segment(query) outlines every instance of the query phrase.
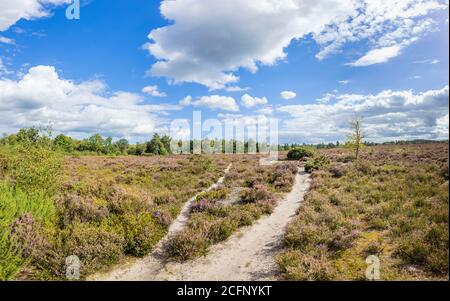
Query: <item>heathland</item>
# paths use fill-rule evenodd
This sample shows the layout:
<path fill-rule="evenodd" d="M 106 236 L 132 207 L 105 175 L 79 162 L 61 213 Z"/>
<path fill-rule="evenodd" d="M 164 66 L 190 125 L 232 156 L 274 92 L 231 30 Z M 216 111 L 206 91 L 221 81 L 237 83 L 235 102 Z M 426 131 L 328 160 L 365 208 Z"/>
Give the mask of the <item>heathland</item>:
<path fill-rule="evenodd" d="M 185 226 L 164 242 L 163 250 L 169 260 L 179 262 L 191 261 L 208 254 L 214 245 L 220 244 L 248 229 L 261 217 L 271 215 L 293 186 L 298 169 L 304 167 L 312 176 L 311 186 L 296 215 L 287 227 L 282 240 L 283 249 L 275 256 L 278 266 L 277 279 L 300 280 L 364 280 L 367 265 L 365 259 L 371 254 L 381 258 L 381 280 L 448 279 L 448 143 L 365 146 L 356 160 L 353 150 L 335 145 L 331 148 L 301 147 L 282 154 L 281 163 L 268 166 L 259 165 L 260 155 L 239 154 L 195 155 L 170 155 L 167 151 L 167 138 L 154 137 L 144 147 L 154 155 L 136 156 L 133 150 L 139 147 L 98 138 L 82 141 L 69 141 L 64 137 L 53 139 L 26 129 L 16 135 L 2 139 L 0 146 L 0 280 L 60 280 L 66 277 L 66 257 L 75 255 L 80 259 L 82 279 L 98 271 L 110 269 L 127 258 L 148 256 L 164 237 L 187 201 L 194 197 Z M 211 191 L 203 192 L 224 175 L 224 182 Z M 224 174 L 231 162 L 232 168 Z"/>

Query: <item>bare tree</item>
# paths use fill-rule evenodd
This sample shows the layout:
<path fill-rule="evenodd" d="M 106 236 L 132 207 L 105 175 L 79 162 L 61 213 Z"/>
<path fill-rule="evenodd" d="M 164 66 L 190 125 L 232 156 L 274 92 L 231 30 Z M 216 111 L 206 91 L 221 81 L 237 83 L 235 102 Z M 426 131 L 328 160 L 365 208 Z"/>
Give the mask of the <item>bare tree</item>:
<path fill-rule="evenodd" d="M 364 139 L 362 128 L 362 121 L 360 118 L 356 118 L 350 121 L 350 125 L 352 132 L 352 133 L 348 135 L 348 139 L 347 144 L 349 147 L 355 151 L 356 161 L 357 159 L 358 161 L 361 150 L 364 146 L 363 138 Z"/>

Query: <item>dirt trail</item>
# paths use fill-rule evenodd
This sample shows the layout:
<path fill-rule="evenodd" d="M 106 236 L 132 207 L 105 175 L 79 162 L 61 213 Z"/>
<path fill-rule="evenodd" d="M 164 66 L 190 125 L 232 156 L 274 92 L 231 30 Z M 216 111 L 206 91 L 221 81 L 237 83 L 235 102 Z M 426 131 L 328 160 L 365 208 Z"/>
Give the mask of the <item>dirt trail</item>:
<path fill-rule="evenodd" d="M 131 280 L 135 281 L 158 280 L 188 280 L 192 281 L 203 280 L 207 281 L 212 280 L 233 280 L 237 281 L 254 280 L 276 280 L 277 269 L 274 258 L 281 246 L 282 237 L 287 224 L 295 215 L 297 209 L 300 205 L 310 184 L 310 176 L 302 171 L 296 177 L 293 189 L 279 204 L 272 215 L 263 217 L 253 225 L 242 229 L 227 241 L 211 248 L 209 255 L 187 263 L 181 263 L 165 262 L 160 247 L 149 256 L 130 265 L 114 271 L 106 275 L 98 276 L 90 280 Z M 186 222 L 186 217 L 181 214 L 179 224 L 174 224 L 171 228 L 172 234 L 180 230 Z"/>

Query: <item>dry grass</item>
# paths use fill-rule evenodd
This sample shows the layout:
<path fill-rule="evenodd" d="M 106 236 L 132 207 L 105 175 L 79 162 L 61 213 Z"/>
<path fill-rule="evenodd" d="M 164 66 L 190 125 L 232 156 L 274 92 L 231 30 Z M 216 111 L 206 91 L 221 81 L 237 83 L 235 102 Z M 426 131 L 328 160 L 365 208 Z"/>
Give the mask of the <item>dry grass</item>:
<path fill-rule="evenodd" d="M 365 258 L 370 255 L 378 255 L 381 261 L 381 280 L 399 280 L 448 279 L 449 266 L 448 223 L 449 198 L 448 191 L 448 144 L 434 144 L 429 145 L 393 146 L 378 146 L 365 149 L 361 160 L 357 163 L 352 161 L 352 156 L 348 151 L 341 149 L 320 151 L 331 159 L 332 165 L 313 172 L 313 181 L 311 189 L 307 196 L 294 221 L 289 225 L 284 238 L 286 250 L 278 256 L 278 262 L 284 278 L 291 280 L 364 280 L 366 267 Z"/>

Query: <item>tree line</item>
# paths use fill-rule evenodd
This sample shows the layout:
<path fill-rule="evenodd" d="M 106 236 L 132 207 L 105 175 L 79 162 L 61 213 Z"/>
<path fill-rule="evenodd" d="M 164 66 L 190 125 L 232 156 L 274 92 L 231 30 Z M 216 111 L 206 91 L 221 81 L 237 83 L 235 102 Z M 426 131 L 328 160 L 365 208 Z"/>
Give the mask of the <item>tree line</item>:
<path fill-rule="evenodd" d="M 133 155 L 137 156 L 154 155 L 167 155 L 172 154 L 171 147 L 173 139 L 167 135 L 154 134 L 151 139 L 142 143 L 131 143 L 126 139 L 120 139 L 114 142 L 112 137 L 105 138 L 99 134 L 95 134 L 85 139 L 78 140 L 64 134 L 60 134 L 53 138 L 51 130 L 40 130 L 36 128 L 25 128 L 19 130 L 16 134 L 4 135 L 0 140 L 0 145 L 12 145 L 21 144 L 43 146 L 67 153 L 72 154 L 78 153 L 104 155 Z M 360 148 L 367 146 L 399 144 L 422 144 L 435 143 L 439 141 L 425 140 L 397 141 L 381 143 L 377 143 L 362 141 L 363 137 L 360 131 L 360 124 L 355 129 L 355 124 L 352 124 L 353 134 L 349 136 L 348 140 L 344 142 L 312 144 L 301 144 L 295 143 L 278 145 L 278 151 L 288 151 L 303 147 L 319 149 L 328 149 L 353 146 L 358 154 Z M 229 141 L 228 140 L 206 140 L 198 141 L 194 140 L 186 141 L 175 141 L 180 146 L 188 144 L 188 152 L 193 153 L 196 144 L 200 143 L 203 147 L 206 145 L 217 153 L 224 152 L 230 152 L 231 147 L 233 153 L 266 152 L 269 147 L 267 144 L 262 144 L 251 139 L 247 141 L 241 141 L 233 140 Z"/>

